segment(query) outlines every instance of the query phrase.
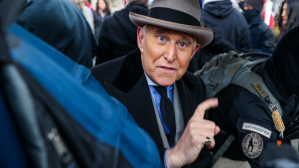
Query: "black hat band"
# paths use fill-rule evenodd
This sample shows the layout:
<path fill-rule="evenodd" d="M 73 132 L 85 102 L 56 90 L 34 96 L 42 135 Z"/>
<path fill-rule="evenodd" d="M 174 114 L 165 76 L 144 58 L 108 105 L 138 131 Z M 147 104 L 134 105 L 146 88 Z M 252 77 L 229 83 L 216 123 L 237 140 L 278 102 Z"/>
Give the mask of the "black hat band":
<path fill-rule="evenodd" d="M 197 26 L 201 26 L 200 22 L 194 17 L 186 13 L 176 10 L 168 8 L 158 7 L 154 7 L 156 8 L 151 8 L 149 13 L 148 16 L 154 18 L 171 22 L 173 22 L 188 25 Z"/>

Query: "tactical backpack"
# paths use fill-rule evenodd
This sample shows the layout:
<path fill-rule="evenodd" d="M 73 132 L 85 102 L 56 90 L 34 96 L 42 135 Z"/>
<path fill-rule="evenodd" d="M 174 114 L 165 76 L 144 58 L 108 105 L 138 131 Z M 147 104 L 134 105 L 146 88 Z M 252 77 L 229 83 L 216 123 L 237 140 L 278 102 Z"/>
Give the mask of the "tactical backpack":
<path fill-rule="evenodd" d="M 239 55 L 233 51 L 231 52 L 214 56 L 210 62 L 206 64 L 203 68 L 195 73 L 195 75 L 201 78 L 205 84 L 206 90 L 206 98 L 211 98 L 215 96 L 220 92 L 224 90 L 231 84 L 239 85 L 262 99 L 272 112 L 272 116 L 277 130 L 281 133 L 282 138 L 283 136 L 284 126 L 281 118 L 282 114 L 282 110 L 279 102 L 272 94 L 264 83 L 262 78 L 258 75 L 250 70 L 261 63 L 270 55 L 259 53 L 251 53 L 243 54 Z M 213 162 L 215 163 L 224 153 L 228 148 L 235 138 L 232 134 L 227 139 L 219 149 L 213 156 Z M 208 111 L 207 114 L 208 117 Z"/>

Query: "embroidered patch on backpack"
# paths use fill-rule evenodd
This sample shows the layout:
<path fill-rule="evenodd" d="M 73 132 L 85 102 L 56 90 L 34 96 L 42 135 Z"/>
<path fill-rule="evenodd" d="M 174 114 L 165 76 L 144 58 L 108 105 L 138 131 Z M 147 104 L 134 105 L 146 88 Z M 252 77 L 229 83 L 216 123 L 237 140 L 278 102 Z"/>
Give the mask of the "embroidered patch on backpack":
<path fill-rule="evenodd" d="M 242 149 L 244 153 L 247 157 L 252 159 L 256 158 L 262 153 L 263 147 L 263 140 L 259 134 L 254 133 L 250 133 L 245 136 L 242 142 Z"/>
<path fill-rule="evenodd" d="M 255 132 L 260 134 L 268 138 L 270 138 L 272 133 L 273 132 L 265 128 L 258 125 L 253 124 L 244 122 L 243 125 L 242 129 L 245 130 Z"/>

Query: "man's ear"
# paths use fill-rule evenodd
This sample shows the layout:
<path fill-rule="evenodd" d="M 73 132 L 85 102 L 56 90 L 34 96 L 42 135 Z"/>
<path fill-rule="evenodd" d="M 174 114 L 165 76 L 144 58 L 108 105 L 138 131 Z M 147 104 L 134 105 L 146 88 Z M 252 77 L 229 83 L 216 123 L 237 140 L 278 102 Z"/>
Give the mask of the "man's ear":
<path fill-rule="evenodd" d="M 141 53 L 143 53 L 144 47 L 144 39 L 145 35 L 143 31 L 142 32 L 142 27 L 138 27 L 137 34 L 137 38 L 138 46 L 140 50 Z"/>
<path fill-rule="evenodd" d="M 123 0 L 124 4 L 125 7 L 127 4 L 127 0 Z"/>
<path fill-rule="evenodd" d="M 199 49 L 200 48 L 200 44 L 198 42 L 193 49 L 192 52 L 191 56 L 192 54 L 190 61 L 192 59 L 195 54 Z"/>

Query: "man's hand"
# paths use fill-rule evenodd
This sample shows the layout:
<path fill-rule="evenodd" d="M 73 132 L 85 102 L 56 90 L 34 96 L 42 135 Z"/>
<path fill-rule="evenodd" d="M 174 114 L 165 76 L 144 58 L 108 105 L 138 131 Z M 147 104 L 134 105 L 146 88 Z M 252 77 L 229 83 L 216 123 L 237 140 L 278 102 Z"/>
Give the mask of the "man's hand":
<path fill-rule="evenodd" d="M 211 108 L 214 108 L 218 106 L 218 101 L 217 97 L 212 99 L 209 99 L 200 104 L 195 111 L 192 117 L 189 121 L 179 141 L 173 148 L 168 151 L 167 156 L 167 161 L 170 168 L 177 168 L 194 162 L 198 156 L 205 144 L 206 137 L 211 138 L 212 142 L 210 146 L 208 146 L 210 149 L 214 147 L 215 143 L 214 136 L 218 134 L 221 128 L 217 127 L 214 122 L 202 119 L 204 118 L 205 111 Z"/>

